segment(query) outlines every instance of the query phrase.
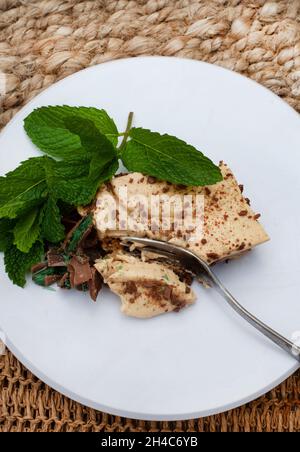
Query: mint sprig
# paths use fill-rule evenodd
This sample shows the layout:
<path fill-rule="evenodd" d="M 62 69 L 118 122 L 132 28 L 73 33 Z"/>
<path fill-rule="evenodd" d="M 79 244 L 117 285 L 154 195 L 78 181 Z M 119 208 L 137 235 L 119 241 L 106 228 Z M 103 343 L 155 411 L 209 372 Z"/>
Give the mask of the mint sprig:
<path fill-rule="evenodd" d="M 25 214 L 19 217 L 17 221 L 13 231 L 14 235 L 14 243 L 20 251 L 24 253 L 28 253 L 33 245 L 38 239 L 40 234 L 40 210 L 36 207 Z"/>
<path fill-rule="evenodd" d="M 12 243 L 12 233 L 14 226 L 15 222 L 12 220 L 5 219 L 1 219 L 0 222 L 0 252 L 4 252 L 7 247 L 8 243 Z"/>
<path fill-rule="evenodd" d="M 211 185 L 222 180 L 222 176 L 219 168 L 213 164 L 213 162 L 192 146 L 177 138 L 166 134 L 162 135 L 143 128 L 133 128 L 129 133 L 130 140 L 127 144 L 122 154 L 122 159 L 126 167 L 131 171 L 141 172 L 176 184 L 182 184 L 188 186 L 192 185 L 197 186 Z"/>
<path fill-rule="evenodd" d="M 106 136 L 115 147 L 118 142 L 118 131 L 114 122 L 105 111 L 90 107 L 72 107 L 64 105 L 65 106 L 54 106 L 42 107 L 35 110 L 24 120 L 24 127 L 27 134 L 33 143 L 41 150 L 51 156 L 57 158 L 64 158 L 73 157 L 75 152 L 77 156 L 85 154 L 85 150 L 82 145 L 80 138 L 77 134 L 70 131 L 66 125 L 66 121 L 70 118 L 75 117 L 79 119 L 91 121 L 100 133 Z"/>
<path fill-rule="evenodd" d="M 44 252 L 44 244 L 40 241 L 36 241 L 34 245 L 30 249 L 28 253 L 21 252 L 13 243 L 9 243 L 5 249 L 4 260 L 6 271 L 9 277 L 13 283 L 23 288 L 26 282 L 25 276 L 32 266 L 40 261 Z"/>
<path fill-rule="evenodd" d="M 8 275 L 13 282 L 23 287 L 25 283 L 25 274 L 31 266 L 39 260 L 47 242 L 55 244 L 61 242 L 65 236 L 65 230 L 61 222 L 62 216 L 61 205 L 75 206 L 86 205 L 93 200 L 99 187 L 105 182 L 110 180 L 117 171 L 120 159 L 130 171 L 138 171 L 176 184 L 193 185 L 211 185 L 223 179 L 219 168 L 210 160 L 192 146 L 173 136 L 160 134 L 146 129 L 132 127 L 133 113 L 130 113 L 125 133 L 119 133 L 114 122 L 105 111 L 90 107 L 71 107 L 66 105 L 42 107 L 35 110 L 24 120 L 24 128 L 31 141 L 46 155 L 28 159 L 4 177 L 0 177 L 0 251 L 5 251 L 5 264 Z M 123 137 L 119 148 L 118 143 L 120 137 Z"/>
<path fill-rule="evenodd" d="M 56 160 L 48 158 L 45 167 L 47 184 L 51 188 L 51 192 L 55 198 L 76 206 L 89 204 L 92 200 L 99 186 L 114 175 L 118 168 L 117 151 L 115 147 L 107 137 L 99 132 L 95 125 L 91 120 L 73 116 L 69 116 L 65 121 L 65 125 L 71 133 L 76 133 L 79 138 L 84 154 L 77 155 L 76 153 L 71 157 L 66 158 L 62 160 Z"/>
<path fill-rule="evenodd" d="M 31 158 L 26 161 L 21 163 L 19 167 L 13 171 L 9 172 L 5 177 L 0 177 L 0 218 L 16 218 L 21 216 L 29 210 L 43 203 L 43 199 L 47 196 L 47 188 L 44 164 L 46 157 L 38 157 L 36 158 Z"/>
<path fill-rule="evenodd" d="M 41 212 L 41 217 L 40 221 L 41 223 L 40 228 L 41 238 L 46 240 L 51 243 L 58 243 L 64 239 L 65 235 L 65 229 L 61 222 L 62 216 L 55 197 L 51 193 L 48 198 Z"/>

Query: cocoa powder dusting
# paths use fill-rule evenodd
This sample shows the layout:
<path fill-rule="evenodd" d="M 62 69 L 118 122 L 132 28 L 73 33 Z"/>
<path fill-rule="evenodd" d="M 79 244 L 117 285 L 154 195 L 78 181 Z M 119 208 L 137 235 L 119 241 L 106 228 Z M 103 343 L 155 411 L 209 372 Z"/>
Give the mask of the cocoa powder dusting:
<path fill-rule="evenodd" d="M 208 260 L 209 259 L 213 260 L 217 260 L 221 257 L 216 253 L 213 253 L 213 252 L 211 253 L 207 253 Z"/>
<path fill-rule="evenodd" d="M 238 247 L 239 252 L 240 251 L 242 251 L 245 247 L 246 246 L 244 242 Z"/>
<path fill-rule="evenodd" d="M 124 289 L 124 293 L 127 294 L 136 294 L 137 290 L 136 284 L 132 281 L 127 281 L 129 282 L 124 283 L 125 288 Z"/>

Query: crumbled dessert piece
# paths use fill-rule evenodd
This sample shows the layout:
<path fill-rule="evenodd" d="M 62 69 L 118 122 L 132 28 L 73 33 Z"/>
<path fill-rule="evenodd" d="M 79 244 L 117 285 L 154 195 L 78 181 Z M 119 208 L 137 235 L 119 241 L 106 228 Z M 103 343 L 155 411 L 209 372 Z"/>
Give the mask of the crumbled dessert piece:
<path fill-rule="evenodd" d="M 104 256 L 106 257 L 96 262 L 95 267 L 113 292 L 120 296 L 122 303 L 122 312 L 127 315 L 135 317 L 146 318 L 172 311 L 178 311 L 184 307 L 194 303 L 196 297 L 190 286 L 185 282 L 169 267 L 162 263 L 153 261 L 149 262 L 144 262 L 138 257 L 122 252 Z"/>

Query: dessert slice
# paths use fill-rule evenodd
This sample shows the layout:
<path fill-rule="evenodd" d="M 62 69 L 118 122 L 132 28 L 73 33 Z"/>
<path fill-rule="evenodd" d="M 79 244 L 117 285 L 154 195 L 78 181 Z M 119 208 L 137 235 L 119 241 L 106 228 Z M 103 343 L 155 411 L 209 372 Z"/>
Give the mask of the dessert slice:
<path fill-rule="evenodd" d="M 178 311 L 184 307 L 194 303 L 196 297 L 189 284 L 168 265 L 156 261 L 146 262 L 142 261 L 139 257 L 123 252 L 115 252 L 96 262 L 95 267 L 102 276 L 105 283 L 109 286 L 111 290 L 121 298 L 122 304 L 121 311 L 127 315 L 142 318 L 147 318 L 173 311 Z"/>
<path fill-rule="evenodd" d="M 101 241 L 113 237 L 118 238 L 128 235 L 133 235 L 168 241 L 189 249 L 194 252 L 209 264 L 226 259 L 235 257 L 270 239 L 258 219 L 260 215 L 255 213 L 251 208 L 247 199 L 243 195 L 243 187 L 239 185 L 229 167 L 221 162 L 220 167 L 224 180 L 214 185 L 203 187 L 187 187 L 175 185 L 138 173 L 134 173 L 116 176 L 108 183 L 102 186 L 97 195 L 96 204 L 93 212 L 95 225 Z M 179 229 L 174 227 L 167 230 L 158 226 L 154 227 L 149 212 L 143 211 L 138 200 L 132 201 L 137 194 L 149 199 L 149 206 L 151 205 L 150 197 L 160 195 L 160 211 L 165 196 L 181 198 L 183 203 L 186 195 L 192 195 L 193 199 L 198 195 L 202 195 L 204 209 L 202 234 L 191 240 L 192 233 L 183 227 Z M 117 206 L 108 210 L 107 215 L 115 219 L 120 219 L 122 209 L 127 208 L 127 229 L 120 221 L 115 228 L 107 227 L 103 219 L 103 210 L 108 208 L 107 204 Z M 132 200 L 125 206 L 120 194 L 125 187 L 127 191 L 127 198 Z M 176 227 L 176 215 L 171 208 L 171 225 Z M 108 201 L 110 196 L 114 203 Z M 193 217 L 197 214 L 194 208 Z"/>

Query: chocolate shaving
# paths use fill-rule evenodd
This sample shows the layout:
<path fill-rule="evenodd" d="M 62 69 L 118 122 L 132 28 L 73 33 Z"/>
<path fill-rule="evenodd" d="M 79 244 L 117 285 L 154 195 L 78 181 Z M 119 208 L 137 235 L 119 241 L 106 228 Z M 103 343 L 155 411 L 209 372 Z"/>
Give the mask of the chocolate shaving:
<path fill-rule="evenodd" d="M 82 220 L 81 218 L 78 222 L 76 222 L 74 226 L 69 231 L 66 236 L 62 246 L 63 248 L 64 250 L 71 239 L 73 235 L 73 234 L 76 230 L 80 224 Z"/>
<path fill-rule="evenodd" d="M 70 281 L 69 278 L 69 274 L 67 271 L 62 277 L 58 283 L 59 287 L 63 288 L 67 288 L 67 289 L 71 288 L 70 283 L 69 285 Z"/>
<path fill-rule="evenodd" d="M 136 284 L 132 281 L 127 281 L 129 282 L 124 283 L 125 287 L 124 293 L 127 294 L 135 294 L 137 292 L 137 288 Z"/>
<path fill-rule="evenodd" d="M 47 275 L 49 276 L 45 276 L 44 281 L 44 285 L 47 287 L 55 283 L 56 282 L 61 280 L 61 275 Z"/>
<path fill-rule="evenodd" d="M 82 245 L 82 241 L 84 241 L 92 230 L 93 228 L 92 220 L 91 215 L 80 219 L 72 229 L 68 233 L 64 241 L 62 246 L 64 250 L 68 252 L 72 252 L 77 249 Z"/>
<path fill-rule="evenodd" d="M 241 251 L 245 248 L 246 244 L 244 242 L 238 247 L 238 251 Z"/>
<path fill-rule="evenodd" d="M 46 262 L 42 262 L 32 267 L 33 279 L 36 284 L 47 286 L 57 282 L 59 287 L 68 289 L 73 288 L 83 291 L 89 291 L 92 299 L 96 300 L 98 294 L 102 286 L 102 277 L 94 267 L 95 261 L 104 256 L 104 251 L 100 244 L 97 232 L 93 226 L 92 211 L 93 205 L 81 209 L 84 214 L 90 214 L 81 218 L 75 209 L 64 216 L 62 221 L 66 228 L 67 234 L 65 239 L 58 248 L 49 248 L 46 254 Z"/>
<path fill-rule="evenodd" d="M 70 272 L 70 276 L 71 286 L 74 287 L 78 286 L 89 281 L 92 277 L 92 273 L 88 258 L 87 257 L 79 256 L 73 256 L 68 265 L 68 271 Z"/>
<path fill-rule="evenodd" d="M 93 229 L 93 225 L 92 223 L 84 233 L 78 244 L 77 248 L 79 249 L 83 249 L 86 245 L 87 239 L 90 235 Z"/>
<path fill-rule="evenodd" d="M 207 253 L 207 257 L 210 259 L 215 260 L 219 259 L 221 257 L 217 254 L 212 252 L 213 253 Z"/>
<path fill-rule="evenodd" d="M 47 268 L 47 263 L 43 262 L 39 262 L 41 263 L 36 264 L 31 267 L 31 273 L 33 273 L 33 274 L 38 272 L 42 270 Z"/>
<path fill-rule="evenodd" d="M 61 253 L 56 249 L 50 249 L 47 253 L 47 258 L 48 266 L 51 267 L 65 267 L 66 265 L 64 257 L 62 253 Z"/>
<path fill-rule="evenodd" d="M 98 295 L 102 287 L 102 278 L 101 276 L 95 268 L 93 268 L 91 269 L 92 277 L 88 282 L 88 287 L 90 295 L 93 301 L 96 301 Z"/>

